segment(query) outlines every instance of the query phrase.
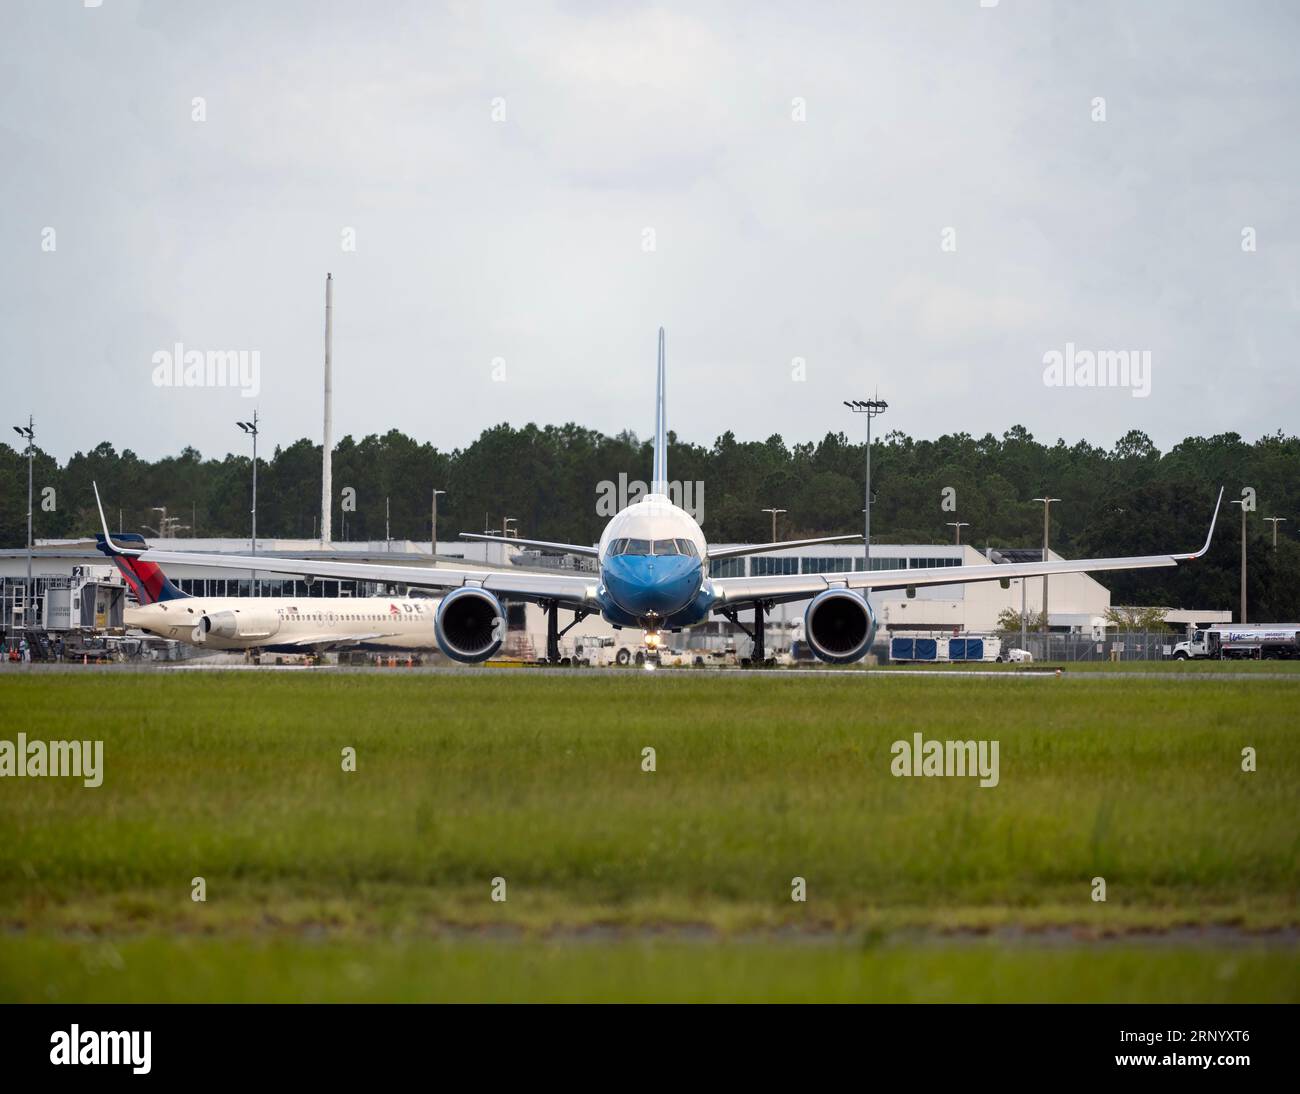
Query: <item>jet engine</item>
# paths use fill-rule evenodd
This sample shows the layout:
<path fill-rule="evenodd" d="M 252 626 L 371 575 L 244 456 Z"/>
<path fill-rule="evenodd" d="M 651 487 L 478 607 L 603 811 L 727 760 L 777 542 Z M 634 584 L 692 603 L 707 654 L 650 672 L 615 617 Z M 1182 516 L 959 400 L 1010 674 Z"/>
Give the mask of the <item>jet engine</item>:
<path fill-rule="evenodd" d="M 876 630 L 876 619 L 865 597 L 847 588 L 827 589 L 813 599 L 806 610 L 804 622 L 805 639 L 808 645 L 819 659 L 833 663 L 849 663 L 861 659 L 869 649 Z"/>
<path fill-rule="evenodd" d="M 505 635 L 505 613 L 499 601 L 490 593 L 478 587 L 462 587 L 443 597 L 435 615 L 435 635 L 441 651 L 450 658 L 465 663 L 481 662 L 492 656 L 499 650 Z"/>
<path fill-rule="evenodd" d="M 200 616 L 192 632 L 193 641 L 203 644 L 209 637 L 252 642 L 272 637 L 279 630 L 280 620 L 273 610 L 253 608 L 241 608 L 218 611 Z"/>

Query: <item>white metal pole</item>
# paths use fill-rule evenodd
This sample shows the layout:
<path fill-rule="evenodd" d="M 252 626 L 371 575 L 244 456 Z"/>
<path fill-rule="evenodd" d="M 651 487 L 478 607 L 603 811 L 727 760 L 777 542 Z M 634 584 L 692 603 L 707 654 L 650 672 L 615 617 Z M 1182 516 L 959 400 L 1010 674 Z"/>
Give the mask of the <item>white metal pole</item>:
<path fill-rule="evenodd" d="M 251 529 L 252 535 L 252 555 L 256 558 L 257 550 L 257 449 L 258 427 L 258 413 L 255 408 L 252 422 L 253 456 Z M 258 587 L 257 571 L 252 571 L 252 589 L 253 595 L 257 595 Z"/>
<path fill-rule="evenodd" d="M 24 593 L 23 625 L 25 634 L 29 634 L 31 629 L 29 614 L 34 601 L 32 586 L 33 513 L 33 472 L 34 450 L 34 417 L 29 413 L 28 440 L 28 462 L 29 466 L 28 485 L 27 530 L 26 584 Z"/>
<path fill-rule="evenodd" d="M 324 411 L 322 461 L 321 529 L 321 547 L 329 547 L 332 537 L 332 274 L 327 273 L 326 287 L 324 385 Z"/>

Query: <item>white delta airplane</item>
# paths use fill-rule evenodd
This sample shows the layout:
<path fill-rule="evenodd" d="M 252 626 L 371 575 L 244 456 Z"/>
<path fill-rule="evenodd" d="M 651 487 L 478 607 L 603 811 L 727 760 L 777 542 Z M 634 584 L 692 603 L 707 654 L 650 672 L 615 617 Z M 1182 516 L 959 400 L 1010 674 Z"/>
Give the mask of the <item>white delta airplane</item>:
<path fill-rule="evenodd" d="M 497 653 L 506 634 L 501 599 L 538 603 L 548 615 L 548 661 L 559 662 L 559 637 L 589 615 L 598 614 L 614 626 L 644 628 L 651 636 L 700 624 L 712 614 L 728 618 L 753 638 L 753 663 L 765 662 L 763 619 L 775 604 L 807 600 L 805 634 L 808 646 L 823 662 L 848 663 L 861 659 L 870 648 L 877 627 L 870 592 L 996 580 L 1001 582 L 1057 574 L 1166 567 L 1201 557 L 1209 547 L 1222 498 L 1221 488 L 1204 547 L 1193 553 L 953 567 L 740 577 L 710 577 L 710 561 L 813 544 L 862 541 L 862 535 L 843 535 L 711 550 L 697 521 L 669 498 L 663 328 L 659 332 L 655 433 L 650 493 L 612 516 L 596 546 L 466 534 L 470 538 L 561 550 L 598 559 L 597 574 L 512 573 L 441 567 L 399 567 L 391 565 L 159 551 L 113 543 L 105 525 L 104 538 L 115 553 L 146 562 L 184 564 L 319 577 L 354 579 L 434 589 L 444 593 L 434 615 L 438 647 L 448 657 L 464 663 L 482 662 Z M 573 621 L 560 631 L 558 617 L 561 609 L 573 612 Z M 739 612 L 753 611 L 752 630 L 739 621 Z"/>
<path fill-rule="evenodd" d="M 359 649 L 417 651 L 438 649 L 434 629 L 436 600 L 407 597 L 335 598 L 231 597 L 197 597 L 180 591 L 158 565 L 130 552 L 146 542 L 138 535 L 118 532 L 116 542 L 105 532 L 97 537 L 99 550 L 111 557 L 138 601 L 138 607 L 125 609 L 125 623 L 151 634 L 211 650 L 296 653 Z"/>

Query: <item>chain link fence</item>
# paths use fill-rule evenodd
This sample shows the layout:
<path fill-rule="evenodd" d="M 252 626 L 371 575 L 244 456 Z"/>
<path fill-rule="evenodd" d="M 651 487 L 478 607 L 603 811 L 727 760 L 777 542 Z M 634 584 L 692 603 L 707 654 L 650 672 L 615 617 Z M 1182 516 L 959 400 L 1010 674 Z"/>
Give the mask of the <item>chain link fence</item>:
<path fill-rule="evenodd" d="M 1186 640 L 1181 632 L 1113 631 L 1100 638 L 1079 634 L 1052 633 L 1045 635 L 1034 633 L 1028 634 L 1025 646 L 1037 662 L 1132 661 L 1156 661 L 1172 658 L 1174 644 Z M 1019 632 L 1003 636 L 1003 649 L 1022 646 Z"/>

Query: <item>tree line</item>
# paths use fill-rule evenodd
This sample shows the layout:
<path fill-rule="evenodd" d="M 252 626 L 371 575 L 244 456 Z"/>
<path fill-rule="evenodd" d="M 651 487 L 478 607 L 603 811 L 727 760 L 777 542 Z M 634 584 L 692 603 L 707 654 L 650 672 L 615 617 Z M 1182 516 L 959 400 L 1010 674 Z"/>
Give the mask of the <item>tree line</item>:
<path fill-rule="evenodd" d="M 1068 557 L 1157 553 L 1199 549 L 1219 485 L 1228 487 L 1210 555 L 1192 565 L 1105 575 L 1116 603 L 1235 609 L 1238 603 L 1241 509 L 1227 501 L 1254 500 L 1246 515 L 1251 618 L 1282 621 L 1300 619 L 1300 438 L 1276 433 L 1249 442 L 1234 433 L 1188 438 L 1162 454 L 1142 432 L 1132 431 L 1108 450 L 1083 442 L 1044 444 L 1018 425 L 1000 436 L 958 433 L 921 441 L 894 430 L 872 444 L 873 544 L 952 542 L 954 521 L 967 522 L 961 538 L 980 547 L 1041 547 L 1042 507 L 1034 497 L 1053 496 L 1051 546 Z M 387 532 L 394 539 L 429 539 L 432 489 L 446 490 L 437 503 L 439 540 L 503 526 L 531 538 L 592 543 L 604 526 L 611 487 L 650 479 L 651 445 L 630 432 L 609 436 L 571 423 L 560 426 L 494 426 L 463 449 L 445 452 L 397 431 L 338 441 L 333 458 L 334 539 L 382 540 Z M 712 542 L 767 541 L 772 531 L 766 508 L 780 508 L 779 539 L 858 530 L 862 524 L 865 450 L 838 431 L 817 442 L 788 444 L 777 434 L 763 441 L 741 441 L 729 430 L 707 447 L 670 437 L 669 471 L 674 480 L 691 484 L 692 505 Z M 86 538 L 98 528 L 90 482 L 97 481 L 113 524 L 157 536 L 163 519 L 182 536 L 245 537 L 250 533 L 251 459 L 247 454 L 205 459 L 194 447 L 151 462 L 105 442 L 60 464 L 46 452 L 35 453 L 35 537 Z M 258 458 L 258 538 L 307 538 L 318 534 L 321 447 L 304 438 Z M 26 541 L 26 459 L 23 449 L 0 443 L 0 545 L 20 548 Z M 1269 517 L 1283 517 L 1275 550 Z"/>

